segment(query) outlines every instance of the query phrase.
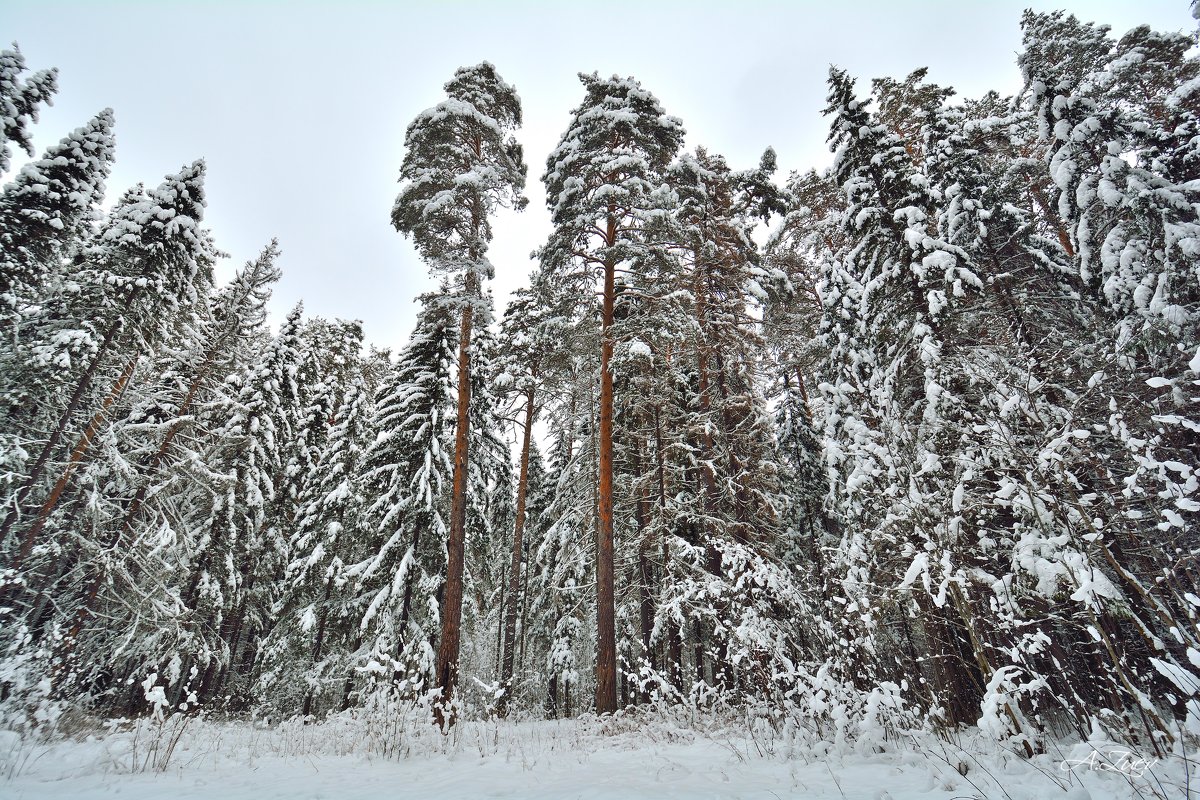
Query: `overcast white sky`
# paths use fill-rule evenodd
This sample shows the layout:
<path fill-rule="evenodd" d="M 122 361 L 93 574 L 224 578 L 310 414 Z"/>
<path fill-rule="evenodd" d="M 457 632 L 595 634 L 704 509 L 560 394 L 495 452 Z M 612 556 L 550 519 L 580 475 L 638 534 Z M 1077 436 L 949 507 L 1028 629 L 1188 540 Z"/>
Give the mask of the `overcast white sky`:
<path fill-rule="evenodd" d="M 1193 30 L 1187 0 L 1040 2 L 1036 0 L 892 0 L 885 2 L 571 2 L 210 2 L 0 2 L 0 40 L 19 42 L 31 68 L 60 67 L 60 92 L 37 126 L 38 147 L 52 143 L 105 107 L 115 108 L 118 160 L 109 184 L 110 199 L 138 180 L 151 184 L 199 156 L 208 160 L 208 225 L 231 257 L 217 271 L 223 280 L 275 235 L 281 241 L 283 274 L 271 307 L 276 317 L 301 298 L 309 314 L 363 320 L 369 342 L 398 348 L 408 337 L 414 318 L 413 297 L 431 286 L 425 268 L 389 222 L 407 122 L 443 97 L 441 88 L 458 66 L 490 60 L 523 99 L 530 208 L 499 220 L 491 253 L 499 313 L 510 290 L 524 283 L 532 265 L 527 255 L 544 240 L 549 224 L 540 179 L 546 159 L 582 95 L 577 72 L 633 75 L 688 128 L 688 142 L 724 154 L 734 168 L 754 166 L 766 145 L 778 150 L 781 172 L 828 164 L 822 109 L 828 65 L 837 64 L 860 78 L 860 88 L 879 75 L 902 77 L 918 66 L 930 67 L 930 79 L 972 97 L 992 88 L 1008 94 L 1017 90 L 1020 10 L 1066 8 L 1084 19 L 1110 24 L 1118 34 L 1142 22 L 1163 30 Z"/>

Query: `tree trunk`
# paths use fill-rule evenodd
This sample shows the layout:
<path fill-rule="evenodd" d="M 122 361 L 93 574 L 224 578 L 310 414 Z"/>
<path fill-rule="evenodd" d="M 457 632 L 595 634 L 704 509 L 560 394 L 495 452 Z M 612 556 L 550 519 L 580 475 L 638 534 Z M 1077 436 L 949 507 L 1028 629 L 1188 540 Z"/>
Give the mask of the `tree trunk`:
<path fill-rule="evenodd" d="M 501 610 L 497 618 L 494 673 L 500 674 L 503 668 L 504 652 L 504 638 L 506 622 L 508 578 L 505 565 L 502 565 L 499 580 L 499 595 L 497 607 Z M 478 607 L 484 608 L 487 598 L 479 597 L 477 592 L 477 599 Z M 503 698 L 497 698 L 497 713 L 499 713 L 499 705 L 503 702 Z"/>
<path fill-rule="evenodd" d="M 406 638 L 409 619 L 411 612 L 413 582 L 412 565 L 405 577 L 405 583 L 401 609 L 399 629 L 400 633 L 400 640 L 399 644 L 401 654 L 406 648 Z M 412 561 L 415 565 L 417 549 L 419 545 L 421 525 L 414 525 L 413 536 L 411 544 Z"/>
<path fill-rule="evenodd" d="M 705 457 L 700 460 L 700 472 L 702 479 L 702 495 L 704 499 L 704 508 L 710 518 L 715 515 L 716 486 L 713 464 L 716 458 L 714 437 L 710 418 L 712 410 L 712 400 L 709 376 L 708 344 L 709 340 L 709 327 L 707 323 L 706 288 L 702 279 L 702 262 L 697 252 L 695 261 L 697 277 L 693 287 L 695 302 L 694 312 L 699 333 L 695 345 L 698 391 L 702 424 L 702 442 Z M 706 534 L 705 541 L 710 540 Z"/>
<path fill-rule="evenodd" d="M 551 719 L 558 719 L 558 699 L 558 675 L 554 675 L 550 679 L 548 687 L 547 702 L 547 717 Z"/>
<path fill-rule="evenodd" d="M 806 384 L 803 372 L 797 359 L 794 368 L 795 375 L 803 404 L 803 411 L 808 422 L 812 424 L 812 417 L 809 397 L 806 388 Z M 786 373 L 785 375 L 785 384 L 786 382 Z"/>
<path fill-rule="evenodd" d="M 519 470 L 519 476 L 508 596 L 505 611 L 503 658 L 501 673 L 502 693 L 497 712 L 502 716 L 506 715 L 514 668 L 516 629 L 523 565 L 523 535 L 525 526 L 529 462 L 532 426 L 535 412 L 535 391 L 531 386 L 526 393 L 525 419 Z"/>
<path fill-rule="evenodd" d="M 525 659 L 527 636 L 527 618 L 529 602 L 528 582 L 529 578 L 529 569 L 523 569 L 520 592 L 520 616 L 517 665 L 525 664 Z M 523 560 L 528 560 L 528 553 L 524 553 Z"/>
<path fill-rule="evenodd" d="M 23 536 L 20 554 L 21 561 L 27 557 L 66 488 L 72 475 L 85 457 L 95 436 L 111 407 L 122 394 L 135 369 L 140 356 L 136 353 L 129 361 L 119 377 L 105 398 L 100 409 L 94 414 L 83 432 L 78 443 L 72 451 L 66 465 L 47 498 L 39 509 L 34 522 Z"/>
<path fill-rule="evenodd" d="M 346 711 L 350 705 L 351 694 L 353 690 L 355 671 L 352 669 L 347 672 L 345 681 L 343 685 L 339 707 L 340 711 Z M 359 649 L 362 643 L 362 637 L 361 632 L 355 638 L 354 643 L 350 650 L 351 653 L 356 653 Z"/>
<path fill-rule="evenodd" d="M 210 350 L 206 355 L 202 366 L 190 385 L 184 399 L 175 414 L 176 424 L 172 425 L 147 463 L 147 472 L 148 476 L 154 472 L 169 450 L 170 446 L 182 428 L 178 421 L 189 413 L 197 395 L 215 360 L 217 354 L 216 350 Z M 122 535 L 129 534 L 145 501 L 150 485 L 148 480 L 139 487 L 126 510 L 120 530 Z"/>
<path fill-rule="evenodd" d="M 1034 180 L 1029 185 L 1031 194 L 1042 211 L 1046 222 L 1054 228 L 1059 242 L 1066 254 L 1073 259 L 1076 254 L 1067 231 L 1063 225 L 1063 221 L 1056 211 L 1052 209 L 1044 193 Z"/>
<path fill-rule="evenodd" d="M 320 659 L 323 650 L 328 613 L 328 608 L 333 582 L 333 577 L 327 577 L 325 583 L 325 589 L 318 619 L 318 623 L 310 661 L 312 666 L 316 666 Z M 311 685 L 306 691 L 302 709 L 302 716 L 306 717 L 310 714 L 314 697 L 313 689 Z"/>
<path fill-rule="evenodd" d="M 466 490 L 468 459 L 470 388 L 470 355 L 474 302 L 478 293 L 477 278 L 473 271 L 468 271 L 465 283 L 465 298 L 459 336 L 457 417 L 451 515 L 447 546 L 448 561 L 444 600 L 441 611 L 442 627 L 437 659 L 437 676 L 440 698 L 434 708 L 435 723 L 444 729 L 455 722 L 451 704 L 456 684 L 460 649 L 465 554 Z"/>
<path fill-rule="evenodd" d="M 969 607 L 968 602 L 958 583 L 952 581 L 949 585 L 951 598 L 966 633 L 984 681 L 990 681 L 995 671 L 990 662 L 982 639 L 979 635 L 973 622 L 975 615 Z M 1018 734 L 1026 733 L 1018 716 L 1009 703 L 1005 702 L 1002 706 Z M 1022 744 L 1027 757 L 1031 757 L 1035 754 L 1028 738 Z"/>
<path fill-rule="evenodd" d="M 653 410 L 655 433 L 655 448 L 657 487 L 662 558 L 661 574 L 664 586 L 669 579 L 670 569 L 670 548 L 666 528 L 666 483 L 661 416 L 656 405 Z M 669 620 L 667 627 L 667 649 L 665 669 L 673 686 L 678 690 L 683 691 L 682 660 L 683 645 L 681 628 L 675 620 Z"/>
<path fill-rule="evenodd" d="M 77 382 L 74 390 L 24 482 L 14 494 L 8 512 L 0 526 L 0 543 L 6 539 L 21 513 L 21 507 L 41 478 L 52 454 L 60 442 L 71 420 L 81 408 L 84 396 L 91 385 L 99 368 L 122 327 L 121 320 L 116 320 L 109 326 L 93 358 Z M 15 558 L 9 566 L 14 569 L 19 569 L 22 563 L 30 555 L 36 540 L 27 533 L 22 538 Z"/>
<path fill-rule="evenodd" d="M 641 490 L 637 502 L 637 520 L 639 531 L 638 566 L 641 636 L 647 664 L 653 671 L 658 668 L 652 640 L 654 619 L 654 602 L 652 590 L 653 574 L 649 554 L 652 544 L 650 534 L 647 528 L 646 498 Z"/>
<path fill-rule="evenodd" d="M 595 705 L 597 714 L 614 713 L 617 709 L 614 576 L 613 463 L 613 422 L 614 388 L 611 364 L 614 348 L 612 335 L 615 301 L 615 263 L 611 255 L 605 262 L 601 341 L 599 433 L 598 520 L 596 544 L 597 556 L 597 628 Z M 615 239 L 616 218 L 609 216 L 610 239 Z"/>

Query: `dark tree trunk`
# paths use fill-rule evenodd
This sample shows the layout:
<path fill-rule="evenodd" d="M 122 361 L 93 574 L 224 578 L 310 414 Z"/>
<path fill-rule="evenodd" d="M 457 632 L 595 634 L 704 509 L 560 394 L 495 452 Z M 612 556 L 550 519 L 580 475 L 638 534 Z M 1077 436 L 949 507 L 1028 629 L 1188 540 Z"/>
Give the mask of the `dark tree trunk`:
<path fill-rule="evenodd" d="M 652 567 L 649 556 L 650 548 L 652 544 L 648 533 L 642 533 L 638 554 L 638 565 L 641 635 L 645 656 L 650 669 L 658 669 L 658 660 L 655 655 L 652 639 L 654 622 L 653 577 Z M 644 500 L 639 499 L 639 506 L 644 504 Z"/>
<path fill-rule="evenodd" d="M 325 589 L 318 618 L 318 622 L 311 655 L 311 664 L 315 667 L 322 654 L 325 636 L 328 613 L 328 606 L 333 584 L 333 577 L 327 577 L 325 584 Z M 305 693 L 302 710 L 302 716 L 308 716 L 311 712 L 313 697 L 313 690 L 311 686 Z"/>
<path fill-rule="evenodd" d="M 528 473 L 532 427 L 535 411 L 535 390 L 529 387 L 526 394 L 525 420 L 520 461 L 516 511 L 507 603 L 505 609 L 503 652 L 501 679 L 503 693 L 498 704 L 498 714 L 505 716 L 510 695 L 514 668 L 516 627 L 523 569 L 522 563 L 524 551 L 523 538 L 526 516 L 526 503 L 528 483 Z"/>
<path fill-rule="evenodd" d="M 557 675 L 553 675 L 550 679 L 548 687 L 547 704 L 547 717 L 553 719 L 558 718 L 558 709 L 559 705 L 558 694 L 559 694 L 558 687 L 559 680 Z"/>
<path fill-rule="evenodd" d="M 666 668 L 672 685 L 678 690 L 683 691 L 682 658 L 683 646 L 682 633 L 678 622 L 672 621 L 668 623 L 667 636 L 668 651 Z M 665 457 L 663 451 L 662 423 L 659 409 L 655 406 L 654 412 L 656 468 L 660 526 L 665 524 L 666 496 Z M 670 549 L 665 528 L 661 530 L 662 564 L 662 579 L 666 582 L 670 569 Z"/>

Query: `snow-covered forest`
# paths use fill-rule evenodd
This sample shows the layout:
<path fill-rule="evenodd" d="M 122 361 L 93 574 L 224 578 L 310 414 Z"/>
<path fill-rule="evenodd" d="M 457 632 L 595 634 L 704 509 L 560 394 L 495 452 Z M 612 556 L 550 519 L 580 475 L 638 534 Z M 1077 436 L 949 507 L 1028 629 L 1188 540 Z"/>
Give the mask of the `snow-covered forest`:
<path fill-rule="evenodd" d="M 391 221 L 436 276 L 407 344 L 394 353 L 370 345 L 357 322 L 291 314 L 269 326 L 265 305 L 287 259 L 274 241 L 220 286 L 213 267 L 224 255 L 205 225 L 205 162 L 105 200 L 114 151 L 113 113 L 106 110 L 39 154 L 30 132 L 56 91 L 57 73 L 15 47 L 0 52 L 0 708 L 0 789 L 68 769 L 89 736 L 108 771 L 166 770 L 174 755 L 271 736 L 274 757 L 456 753 L 539 764 L 601 738 L 666 747 L 698 738 L 718 752 L 774 765 L 765 790 L 801 791 L 779 761 L 937 751 L 946 776 L 929 785 L 890 784 L 881 767 L 870 790 L 986 797 L 1088 796 L 1082 771 L 1105 792 L 1187 797 L 1200 733 L 1200 67 L 1194 33 L 1114 32 L 1063 13 L 1024 13 L 1019 94 L 962 98 L 921 71 L 874 80 L 830 68 L 825 120 L 834 161 L 829 170 L 778 174 L 772 149 L 756 164 L 733 164 L 704 147 L 684 151 L 682 122 L 634 77 L 582 75 L 578 101 L 552 153 L 524 153 L 520 94 L 486 61 L 446 76 L 443 101 L 411 118 Z M 529 283 L 502 309 L 493 307 L 488 249 L 499 211 L 526 207 L 526 180 L 543 183 L 554 230 L 535 254 Z M 1030 766 L 1011 786 L 968 759 Z M 1112 767 L 1028 777 L 1100 753 Z M 1118 751 L 1158 770 L 1111 764 Z M 693 778 L 713 756 L 692 748 Z M 731 792 L 687 784 L 686 796 Z M 564 775 L 544 796 L 574 791 Z"/>

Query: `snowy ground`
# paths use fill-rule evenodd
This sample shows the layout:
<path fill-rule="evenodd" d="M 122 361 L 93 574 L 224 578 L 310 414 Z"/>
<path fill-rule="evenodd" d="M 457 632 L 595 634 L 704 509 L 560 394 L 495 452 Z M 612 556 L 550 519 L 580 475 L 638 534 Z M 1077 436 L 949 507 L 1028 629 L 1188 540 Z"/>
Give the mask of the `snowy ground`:
<path fill-rule="evenodd" d="M 735 726 L 658 720 L 600 722 L 594 719 L 515 723 L 462 723 L 450 738 L 401 725 L 388 728 L 345 718 L 317 725 L 286 724 L 277 726 L 190 721 L 161 771 L 174 728 L 144 727 L 48 745 L 23 745 L 0 734 L 0 796 L 8 800 L 74 798 L 224 798 L 228 800 L 265 800 L 269 798 L 440 798 L 490 798 L 623 800 L 689 798 L 842 798 L 849 800 L 905 800 L 909 798 L 1087 799 L 1139 797 L 1200 798 L 1200 778 L 1194 766 L 1179 757 L 1154 764 L 1136 762 L 1106 750 L 1107 761 L 1086 745 L 1031 761 L 998 752 L 980 760 L 938 742 L 884 744 L 884 752 L 859 752 L 855 745 L 801 744 L 804 737 Z"/>

